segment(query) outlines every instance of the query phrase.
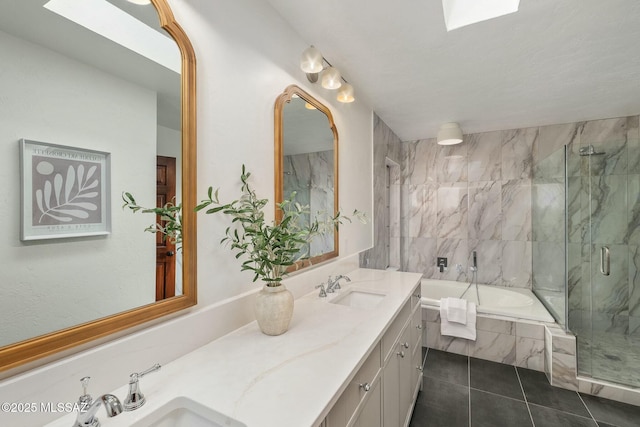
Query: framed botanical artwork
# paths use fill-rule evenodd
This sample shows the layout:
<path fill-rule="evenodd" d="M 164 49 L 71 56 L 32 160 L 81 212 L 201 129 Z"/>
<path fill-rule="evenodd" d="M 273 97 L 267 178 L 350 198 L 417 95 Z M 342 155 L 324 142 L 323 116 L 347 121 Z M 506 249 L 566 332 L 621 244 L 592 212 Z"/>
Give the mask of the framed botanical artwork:
<path fill-rule="evenodd" d="M 111 233 L 110 208 L 110 153 L 21 139 L 20 144 L 21 188 L 21 241 L 103 235 Z"/>

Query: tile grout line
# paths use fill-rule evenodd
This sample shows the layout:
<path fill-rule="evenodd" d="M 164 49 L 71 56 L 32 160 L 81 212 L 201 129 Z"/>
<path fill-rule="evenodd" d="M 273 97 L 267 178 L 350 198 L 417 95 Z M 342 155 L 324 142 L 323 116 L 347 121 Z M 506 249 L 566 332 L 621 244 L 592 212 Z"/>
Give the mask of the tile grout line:
<path fill-rule="evenodd" d="M 576 392 L 578 396 L 581 401 L 592 419 L 595 423 L 597 425 L 599 425 L 598 421 L 597 421 L 588 407 L 588 406 L 584 401 L 582 397 L 579 392 Z"/>
<path fill-rule="evenodd" d="M 521 402 L 527 404 L 527 403 L 524 399 L 522 400 L 508 396 L 489 391 L 481 389 L 471 387 L 471 390 L 480 392 L 481 393 L 487 394 L 498 397 L 504 399 L 511 400 L 517 402 Z"/>
<path fill-rule="evenodd" d="M 470 369 L 470 357 L 471 356 L 467 355 L 467 363 L 468 395 L 468 411 L 469 423 L 469 427 L 472 427 L 471 408 L 471 390 Z"/>
<path fill-rule="evenodd" d="M 523 395 L 524 401 L 526 405 L 532 424 L 533 427 L 535 427 L 535 422 L 533 419 L 528 400 L 527 399 L 524 389 L 518 370 L 516 366 L 513 366 L 516 373 L 521 390 Z"/>

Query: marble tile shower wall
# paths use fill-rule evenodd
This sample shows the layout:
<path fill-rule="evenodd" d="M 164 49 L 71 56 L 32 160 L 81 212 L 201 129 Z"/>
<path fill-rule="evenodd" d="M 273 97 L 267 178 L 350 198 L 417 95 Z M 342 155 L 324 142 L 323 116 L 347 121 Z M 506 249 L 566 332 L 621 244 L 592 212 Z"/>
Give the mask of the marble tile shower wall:
<path fill-rule="evenodd" d="M 296 200 L 303 205 L 309 205 L 311 212 L 333 212 L 334 193 L 333 188 L 334 161 L 333 150 L 283 156 L 284 175 L 283 184 L 285 198 L 289 197 L 292 192 L 296 191 Z M 325 253 L 333 250 L 333 232 L 329 231 L 320 238 L 313 239 L 310 249 L 311 254 Z"/>
<path fill-rule="evenodd" d="M 469 281 L 470 254 L 475 250 L 478 255 L 478 282 L 487 284 L 514 287 L 531 288 L 532 231 L 531 226 L 531 187 L 533 156 L 539 141 L 539 128 L 528 128 L 466 135 L 463 144 L 452 146 L 438 146 L 434 138 L 403 143 L 404 168 L 402 189 L 403 193 L 402 215 L 404 222 L 402 229 L 403 267 L 404 271 L 421 272 L 428 278 Z M 448 258 L 448 269 L 441 274 L 435 264 L 438 256 Z"/>

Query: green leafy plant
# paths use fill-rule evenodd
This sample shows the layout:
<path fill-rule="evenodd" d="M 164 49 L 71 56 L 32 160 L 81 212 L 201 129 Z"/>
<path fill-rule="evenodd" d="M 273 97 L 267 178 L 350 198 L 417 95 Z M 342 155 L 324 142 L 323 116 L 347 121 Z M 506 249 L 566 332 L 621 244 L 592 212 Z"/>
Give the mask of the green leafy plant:
<path fill-rule="evenodd" d="M 218 191 L 209 186 L 207 197 L 194 210 L 199 211 L 205 210 L 206 214 L 222 213 L 231 217 L 231 225 L 225 230 L 225 237 L 221 239 L 221 244 L 228 244 L 232 250 L 236 252 L 236 259 L 244 258 L 240 271 L 250 270 L 254 273 L 253 281 L 260 279 L 270 286 L 277 286 L 293 265 L 310 257 L 310 244 L 314 237 L 324 235 L 345 222 L 351 222 L 351 218 L 339 212 L 335 215 L 319 212 L 310 218 L 311 211 L 309 205 L 301 205 L 295 201 L 295 191 L 289 198 L 278 204 L 278 208 L 282 211 L 282 220 L 278 223 L 267 223 L 263 210 L 268 203 L 268 199 L 259 199 L 247 180 L 251 175 L 243 164 L 240 178 L 242 183 L 240 199 L 224 204 L 219 201 Z M 123 209 L 127 208 L 134 212 L 152 213 L 160 217 L 158 222 L 147 227 L 145 231 L 163 234 L 165 238 L 178 245 L 182 242 L 182 204 L 176 204 L 175 200 L 160 207 L 151 208 L 140 206 L 130 192 L 122 192 Z M 352 216 L 366 224 L 366 216 L 360 211 L 354 210 Z"/>
<path fill-rule="evenodd" d="M 236 259 L 244 258 L 241 268 L 242 272 L 248 270 L 254 273 L 254 282 L 260 279 L 270 286 L 278 286 L 283 277 L 288 273 L 288 268 L 298 261 L 309 258 L 309 244 L 314 237 L 325 234 L 331 229 L 337 229 L 339 225 L 346 221 L 351 222 L 350 218 L 338 212 L 335 216 L 319 213 L 308 220 L 302 220 L 311 213 L 309 206 L 303 206 L 295 201 L 295 193 L 278 205 L 283 214 L 280 223 L 266 222 L 263 210 L 269 200 L 258 198 L 248 181 L 251 175 L 243 165 L 240 179 L 242 183 L 240 199 L 224 204 L 219 201 L 218 190 L 208 189 L 208 198 L 204 200 L 196 207 L 196 211 L 204 210 L 208 214 L 220 213 L 231 217 L 231 224 L 226 230 L 221 243 L 230 245 L 230 249 L 236 253 Z M 366 223 L 366 218 L 362 212 L 354 209 L 353 216 Z"/>
<path fill-rule="evenodd" d="M 149 208 L 140 206 L 130 192 L 122 192 L 122 198 L 124 202 L 122 209 L 129 208 L 132 212 L 153 213 L 159 217 L 159 222 L 151 225 L 145 229 L 145 231 L 164 234 L 162 235 L 181 250 L 182 234 L 182 207 L 180 203 L 176 204 L 175 199 L 161 207 Z"/>

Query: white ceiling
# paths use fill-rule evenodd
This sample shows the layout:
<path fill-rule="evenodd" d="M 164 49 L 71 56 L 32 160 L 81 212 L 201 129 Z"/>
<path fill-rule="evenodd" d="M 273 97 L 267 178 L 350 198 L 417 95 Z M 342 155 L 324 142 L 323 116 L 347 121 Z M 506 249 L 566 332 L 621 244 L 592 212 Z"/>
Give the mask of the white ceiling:
<path fill-rule="evenodd" d="M 355 88 L 357 101 L 366 102 L 403 141 L 434 137 L 441 123 L 457 120 L 465 133 L 525 127 L 640 114 L 640 2 L 636 0 L 521 0 L 519 12 L 447 32 L 445 28 L 441 0 L 324 0 L 312 2 L 301 0 L 268 0 L 308 43 L 315 45 Z"/>

